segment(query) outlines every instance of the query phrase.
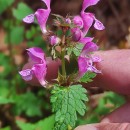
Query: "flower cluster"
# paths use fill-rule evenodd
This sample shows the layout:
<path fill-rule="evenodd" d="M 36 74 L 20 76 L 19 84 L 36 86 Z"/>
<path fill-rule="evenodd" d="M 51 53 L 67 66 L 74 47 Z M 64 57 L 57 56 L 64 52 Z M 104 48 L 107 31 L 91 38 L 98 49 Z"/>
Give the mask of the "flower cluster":
<path fill-rule="evenodd" d="M 63 60 L 65 60 L 67 53 L 68 48 L 75 48 L 77 44 L 81 44 L 84 46 L 83 47 L 80 54 L 77 59 L 79 70 L 79 75 L 82 76 L 87 72 L 89 71 L 97 73 L 101 72 L 95 68 L 94 63 L 95 62 L 99 62 L 102 60 L 98 57 L 90 55 L 94 52 L 98 50 L 98 46 L 93 42 L 92 43 L 93 38 L 91 37 L 86 37 L 86 35 L 91 27 L 94 26 L 95 29 L 99 30 L 103 30 L 104 28 L 103 24 L 97 19 L 93 13 L 86 13 L 84 10 L 90 6 L 95 5 L 97 4 L 99 0 L 83 0 L 82 9 L 80 13 L 80 15 L 74 16 L 68 16 L 65 18 L 59 15 L 54 15 L 58 18 L 55 20 L 55 24 L 60 30 L 61 28 L 63 35 L 59 36 L 55 33 L 54 33 L 49 30 L 48 30 L 46 25 L 49 15 L 51 11 L 50 6 L 51 0 L 41 0 L 46 4 L 47 8 L 48 9 L 39 9 L 33 14 L 31 14 L 27 16 L 22 20 L 27 23 L 33 23 L 34 21 L 35 16 L 44 36 L 47 37 L 47 41 L 51 44 L 50 45 L 53 49 L 54 53 L 58 53 L 56 57 L 60 59 L 61 60 L 63 75 L 61 76 L 65 76 L 65 66 Z M 19 72 L 23 79 L 27 81 L 32 80 L 33 77 L 36 77 L 41 85 L 45 86 L 46 82 L 47 66 L 45 58 L 45 55 L 42 49 L 34 47 L 34 48 L 27 49 L 29 57 L 29 62 L 32 63 L 32 67 L 28 69 L 25 69 Z M 60 49 L 60 51 L 55 51 L 56 47 L 57 45 Z M 69 35 L 66 33 L 69 32 Z M 59 54 L 60 53 L 61 57 Z"/>

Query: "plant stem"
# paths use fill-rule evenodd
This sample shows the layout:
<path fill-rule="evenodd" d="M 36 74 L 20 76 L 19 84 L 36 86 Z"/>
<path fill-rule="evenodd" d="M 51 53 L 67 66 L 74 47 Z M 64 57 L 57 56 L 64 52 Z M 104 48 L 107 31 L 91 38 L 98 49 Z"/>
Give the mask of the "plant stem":
<path fill-rule="evenodd" d="M 62 67 L 62 75 L 64 78 L 65 79 L 66 79 L 66 75 L 65 62 L 65 49 L 63 48 L 61 53 L 61 57 Z"/>

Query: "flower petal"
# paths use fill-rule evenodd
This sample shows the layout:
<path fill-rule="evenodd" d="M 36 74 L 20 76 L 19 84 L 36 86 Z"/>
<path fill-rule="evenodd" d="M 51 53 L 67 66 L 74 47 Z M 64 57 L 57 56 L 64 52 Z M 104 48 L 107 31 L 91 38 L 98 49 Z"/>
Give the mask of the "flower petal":
<path fill-rule="evenodd" d="M 84 25 L 82 18 L 79 16 L 75 16 L 73 19 L 73 23 L 77 26 L 81 28 L 83 28 L 83 23 Z"/>
<path fill-rule="evenodd" d="M 97 73 L 101 73 L 101 71 L 96 69 L 96 67 L 95 66 L 91 66 L 90 71 Z"/>
<path fill-rule="evenodd" d="M 97 73 L 101 73 L 101 71 L 96 69 L 93 65 L 93 62 L 91 58 L 85 57 L 80 57 L 82 56 L 78 57 L 78 62 L 79 72 L 80 76 L 84 75 L 85 73 L 89 71 Z"/>
<path fill-rule="evenodd" d="M 83 57 L 78 57 L 78 64 L 79 70 L 79 74 L 82 75 L 85 73 L 86 73 L 87 69 L 86 70 L 87 66 L 86 68 L 85 58 Z"/>
<path fill-rule="evenodd" d="M 85 37 L 81 39 L 80 38 L 79 42 L 85 44 L 88 42 L 91 42 L 94 38 L 89 37 Z"/>
<path fill-rule="evenodd" d="M 47 68 L 45 64 L 35 64 L 32 68 L 33 71 L 36 77 L 42 86 L 45 86 L 46 83 L 45 78 L 47 72 Z"/>
<path fill-rule="evenodd" d="M 80 41 L 81 38 L 82 40 L 83 35 L 82 31 L 78 28 L 72 28 L 71 31 L 72 35 L 72 39 L 76 42 Z"/>
<path fill-rule="evenodd" d="M 37 63 L 45 63 L 45 55 L 42 49 L 37 47 L 35 47 L 27 49 L 30 60 Z"/>
<path fill-rule="evenodd" d="M 42 0 L 44 3 L 45 1 L 45 3 L 47 7 L 47 9 L 50 9 L 50 4 L 51 0 Z"/>
<path fill-rule="evenodd" d="M 94 20 L 91 13 L 81 13 L 81 16 L 83 20 L 84 25 L 83 28 L 83 32 L 84 36 L 85 36 L 92 25 Z"/>
<path fill-rule="evenodd" d="M 98 0 L 84 0 L 83 3 L 82 7 L 82 11 L 85 11 L 86 8 L 90 6 L 95 5 L 100 1 Z"/>
<path fill-rule="evenodd" d="M 34 22 L 34 14 L 31 14 L 29 15 L 24 18 L 23 19 L 24 22 L 29 23 L 29 24 Z"/>
<path fill-rule="evenodd" d="M 86 55 L 90 54 L 90 53 L 98 50 L 98 46 L 94 43 L 93 42 L 90 42 L 86 43 L 81 53 L 82 56 L 86 56 Z"/>
<path fill-rule="evenodd" d="M 103 24 L 98 20 L 95 18 L 95 20 L 94 27 L 98 30 L 104 30 L 105 28 Z"/>
<path fill-rule="evenodd" d="M 92 60 L 89 58 L 83 57 L 79 56 L 81 57 L 78 57 L 78 61 L 79 73 L 81 75 L 85 74 L 87 71 L 92 71 Z"/>
<path fill-rule="evenodd" d="M 91 57 L 93 62 L 101 62 L 102 61 L 100 57 L 98 56 L 93 56 Z"/>
<path fill-rule="evenodd" d="M 39 24 L 41 29 L 43 33 L 46 33 L 47 32 L 46 27 L 46 23 L 50 13 L 50 10 L 46 9 L 48 10 L 42 9 L 38 9 L 35 13 L 36 19 L 37 17 L 38 24 Z"/>
<path fill-rule="evenodd" d="M 27 70 L 23 70 L 19 72 L 19 73 L 25 81 L 29 81 L 32 80 L 33 74 L 31 69 L 25 69 Z"/>

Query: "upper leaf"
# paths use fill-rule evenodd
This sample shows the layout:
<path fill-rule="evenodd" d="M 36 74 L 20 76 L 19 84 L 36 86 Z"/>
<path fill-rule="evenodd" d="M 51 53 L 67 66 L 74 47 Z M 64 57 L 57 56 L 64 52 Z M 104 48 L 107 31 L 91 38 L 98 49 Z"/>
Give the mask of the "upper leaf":
<path fill-rule="evenodd" d="M 77 113 L 83 116 L 85 113 L 86 107 L 84 103 L 84 101 L 88 101 L 88 99 L 86 93 L 87 92 L 86 89 L 83 88 L 82 85 L 74 85 L 67 88 L 61 87 L 62 88 L 57 87 L 52 90 L 51 103 L 52 103 L 53 111 L 54 112 L 56 113 L 55 118 L 55 126 L 54 130 L 67 130 L 69 128 L 73 128 L 75 125 L 77 118 Z"/>
<path fill-rule="evenodd" d="M 90 72 L 85 73 L 80 79 L 79 82 L 83 82 L 86 83 L 94 81 L 92 79 L 96 77 L 96 73 Z"/>

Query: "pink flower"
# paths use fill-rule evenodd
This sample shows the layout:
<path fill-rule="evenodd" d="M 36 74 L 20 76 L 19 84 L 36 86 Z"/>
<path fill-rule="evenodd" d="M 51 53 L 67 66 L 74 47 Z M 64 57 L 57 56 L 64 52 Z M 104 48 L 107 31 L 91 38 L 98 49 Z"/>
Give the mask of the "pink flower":
<path fill-rule="evenodd" d="M 85 73 L 91 71 L 89 72 L 101 73 L 101 71 L 97 70 L 95 66 L 93 64 L 93 60 L 89 57 L 83 57 L 79 56 L 78 58 L 78 62 L 79 72 L 80 76 L 84 75 Z"/>
<path fill-rule="evenodd" d="M 24 22 L 29 23 L 29 24 L 34 22 L 34 16 L 36 16 L 38 23 L 39 24 L 41 29 L 43 33 L 46 33 L 47 32 L 46 27 L 46 23 L 48 18 L 51 11 L 50 6 L 50 1 L 52 0 L 41 0 L 46 4 L 47 8 L 48 9 L 39 9 L 33 14 L 31 14 L 27 16 L 23 19 Z"/>
<path fill-rule="evenodd" d="M 32 64 L 32 67 L 29 69 L 25 69 L 19 72 L 19 73 L 25 81 L 29 81 L 32 80 L 33 77 L 37 77 L 36 78 L 42 86 L 45 86 L 46 83 L 45 78 L 47 71 L 47 67 L 46 63 L 45 56 L 44 52 L 42 51 L 43 50 L 37 47 L 35 47 L 27 49 L 29 57 L 29 64 Z"/>
<path fill-rule="evenodd" d="M 103 24 L 98 20 L 96 18 L 94 14 L 90 13 L 86 13 L 85 10 L 86 8 L 90 6 L 95 5 L 100 1 L 98 0 L 84 0 L 83 2 L 82 9 L 80 15 L 81 16 L 75 16 L 73 20 L 73 22 L 76 26 L 80 26 L 82 29 L 82 30 L 84 37 L 87 33 L 89 29 L 93 24 L 94 21 L 94 27 L 98 30 L 103 30 L 105 28 Z"/>
<path fill-rule="evenodd" d="M 81 54 L 81 56 L 87 56 L 91 54 L 92 52 L 97 51 L 99 47 L 93 42 L 87 42 L 83 48 Z"/>
<path fill-rule="evenodd" d="M 97 73 L 101 73 L 101 71 L 97 70 L 95 66 L 94 65 L 95 62 L 100 62 L 101 60 L 99 57 L 95 56 L 91 56 L 91 53 L 98 50 L 98 46 L 94 43 L 92 42 L 88 42 L 88 44 L 87 42 L 82 50 L 81 54 L 78 58 L 78 61 L 79 73 L 81 76 L 85 74 L 85 73 L 89 71 Z"/>

